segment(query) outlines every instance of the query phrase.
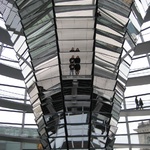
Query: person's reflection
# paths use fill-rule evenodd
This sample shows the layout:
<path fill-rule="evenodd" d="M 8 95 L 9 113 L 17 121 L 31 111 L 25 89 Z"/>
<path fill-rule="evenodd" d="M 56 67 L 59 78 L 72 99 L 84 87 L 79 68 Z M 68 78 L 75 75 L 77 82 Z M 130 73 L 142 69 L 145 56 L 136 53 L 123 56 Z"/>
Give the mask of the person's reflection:
<path fill-rule="evenodd" d="M 70 52 L 74 52 L 75 51 L 73 46 L 70 51 Z"/>
<path fill-rule="evenodd" d="M 69 60 L 69 62 L 74 64 L 75 63 L 75 59 L 73 54 L 72 56 Z"/>
<path fill-rule="evenodd" d="M 69 60 L 70 64 L 69 65 L 70 71 L 70 75 L 74 75 L 75 63 L 75 59 L 73 54 L 72 56 Z"/>
<path fill-rule="evenodd" d="M 39 94 L 40 98 L 44 98 L 45 94 L 44 93 L 46 90 L 42 87 L 44 86 L 38 86 L 39 92 Z"/>
<path fill-rule="evenodd" d="M 79 48 L 76 48 L 75 52 L 80 52 Z"/>
<path fill-rule="evenodd" d="M 70 63 L 69 67 L 70 69 L 70 75 L 74 75 L 75 66 L 74 63 Z"/>
<path fill-rule="evenodd" d="M 80 61 L 81 61 L 79 56 L 78 55 L 75 59 L 75 69 L 76 75 L 79 75 L 81 67 L 80 66 Z"/>

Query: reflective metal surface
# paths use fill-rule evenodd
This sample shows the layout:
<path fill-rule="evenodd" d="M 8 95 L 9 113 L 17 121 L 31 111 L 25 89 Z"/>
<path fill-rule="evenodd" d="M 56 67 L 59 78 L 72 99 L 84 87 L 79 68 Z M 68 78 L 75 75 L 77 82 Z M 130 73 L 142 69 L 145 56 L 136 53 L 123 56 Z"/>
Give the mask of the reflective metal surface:
<path fill-rule="evenodd" d="M 133 2 L 122 0 L 118 1 L 102 0 L 73 0 L 69 1 L 51 0 L 35 0 L 33 1 L 17 0 L 11 4 L 13 8 L 9 14 L 3 16 L 10 31 L 14 31 L 12 38 L 17 55 L 25 81 L 32 106 L 41 142 L 44 149 L 112 149 L 115 141 L 115 135 L 117 131 L 117 126 L 119 119 L 122 101 L 124 100 L 124 94 L 135 46 L 140 29 L 143 20 Z M 79 75 L 70 75 L 69 64 L 69 59 L 73 56 L 80 56 L 80 70 Z M 72 47 L 76 50 L 77 47 L 81 51 L 76 51 L 70 52 Z M 139 19 L 136 23 L 132 21 L 136 19 L 137 15 Z M 21 34 L 17 38 L 17 32 Z M 15 21 L 9 19 L 13 17 Z M 10 11 L 9 7 L 6 8 Z"/>

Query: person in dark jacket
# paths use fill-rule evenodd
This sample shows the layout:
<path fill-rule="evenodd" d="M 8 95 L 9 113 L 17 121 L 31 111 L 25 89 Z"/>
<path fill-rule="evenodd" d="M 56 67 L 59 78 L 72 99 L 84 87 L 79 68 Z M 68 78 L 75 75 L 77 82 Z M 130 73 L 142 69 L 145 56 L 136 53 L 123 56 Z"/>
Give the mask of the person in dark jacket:
<path fill-rule="evenodd" d="M 72 56 L 69 60 L 70 63 L 74 64 L 75 63 L 75 59 L 73 54 Z"/>
<path fill-rule="evenodd" d="M 79 75 L 81 67 L 80 68 L 80 64 L 75 64 L 75 71 L 76 75 Z"/>
<path fill-rule="evenodd" d="M 78 55 L 75 59 L 75 71 L 76 75 L 79 75 L 81 67 L 80 66 L 80 57 Z"/>
<path fill-rule="evenodd" d="M 70 52 L 74 52 L 75 51 L 73 46 L 70 51 Z"/>
<path fill-rule="evenodd" d="M 69 67 L 70 69 L 70 75 L 74 75 L 75 65 L 74 63 L 70 63 Z"/>
<path fill-rule="evenodd" d="M 75 52 L 80 52 L 79 47 L 78 49 L 77 47 Z"/>
<path fill-rule="evenodd" d="M 81 61 L 79 56 L 76 56 L 75 61 L 76 64 L 80 64 L 80 60 Z"/>
<path fill-rule="evenodd" d="M 141 98 L 139 100 L 139 106 L 142 111 L 143 108 L 143 102 Z"/>
<path fill-rule="evenodd" d="M 136 109 L 139 109 L 139 104 L 137 96 L 135 98 Z"/>

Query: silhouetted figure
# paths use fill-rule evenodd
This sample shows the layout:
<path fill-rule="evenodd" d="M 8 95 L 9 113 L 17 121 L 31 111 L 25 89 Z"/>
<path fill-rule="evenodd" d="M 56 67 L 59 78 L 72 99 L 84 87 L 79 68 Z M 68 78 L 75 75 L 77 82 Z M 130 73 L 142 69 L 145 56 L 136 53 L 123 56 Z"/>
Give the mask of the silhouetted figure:
<path fill-rule="evenodd" d="M 75 63 L 76 64 L 80 64 L 81 59 L 80 58 L 79 56 L 76 56 L 75 61 L 74 59 Z"/>
<path fill-rule="evenodd" d="M 73 54 L 72 56 L 69 60 L 70 64 L 69 66 L 70 70 L 70 75 L 74 75 L 75 63 L 75 59 Z"/>
<path fill-rule="evenodd" d="M 143 102 L 141 98 L 139 100 L 139 106 L 142 111 L 143 108 Z"/>
<path fill-rule="evenodd" d="M 75 59 L 75 69 L 76 75 L 79 75 L 80 69 L 81 69 L 80 64 L 80 57 L 78 55 Z"/>
<path fill-rule="evenodd" d="M 76 52 L 80 52 L 79 48 L 76 48 Z"/>
<path fill-rule="evenodd" d="M 38 86 L 39 92 L 39 94 L 40 98 L 44 98 L 44 94 L 45 96 L 44 92 L 47 91 L 42 87 L 44 86 Z"/>
<path fill-rule="evenodd" d="M 70 75 L 74 75 L 75 66 L 74 63 L 70 63 L 69 67 L 70 69 Z"/>
<path fill-rule="evenodd" d="M 79 75 L 81 67 L 80 68 L 80 64 L 75 64 L 75 71 L 76 75 Z"/>
<path fill-rule="evenodd" d="M 70 63 L 73 64 L 75 63 L 75 59 L 73 54 L 72 56 L 69 60 Z"/>
<path fill-rule="evenodd" d="M 136 109 L 140 108 L 139 107 L 139 103 L 136 95 L 135 99 Z"/>
<path fill-rule="evenodd" d="M 70 52 L 74 52 L 75 51 L 73 46 L 70 51 Z"/>

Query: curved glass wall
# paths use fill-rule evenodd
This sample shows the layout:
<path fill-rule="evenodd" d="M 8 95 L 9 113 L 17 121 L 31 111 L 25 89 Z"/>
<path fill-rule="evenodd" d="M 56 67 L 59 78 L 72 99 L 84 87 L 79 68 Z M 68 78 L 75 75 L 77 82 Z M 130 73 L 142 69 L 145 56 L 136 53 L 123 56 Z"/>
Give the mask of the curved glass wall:
<path fill-rule="evenodd" d="M 39 141 L 37 130 L 37 125 L 35 124 L 34 117 L 30 103 L 30 99 L 27 93 L 27 90 L 19 63 L 18 58 L 16 57 L 21 57 L 20 53 L 16 53 L 14 49 L 19 47 L 22 42 L 23 36 L 21 36 L 21 32 L 19 32 L 21 29 L 19 24 L 16 25 L 18 19 L 17 12 L 13 4 L 5 1 L 0 1 L 0 13 L 1 11 L 0 20 L 0 31 L 1 35 L 0 42 L 0 64 L 1 68 L 0 79 L 0 132 L 0 149 L 6 150 L 10 149 L 15 150 L 26 149 L 24 148 L 32 149 L 30 148 L 37 149 Z M 26 69 L 25 65 L 23 69 Z"/>
<path fill-rule="evenodd" d="M 46 0 L 42 1 L 27 2 L 22 0 L 17 0 L 16 3 L 1 0 L 1 12 L 11 39 L 5 43 L 1 43 L 1 53 L 6 53 L 7 59 L 4 55 L 1 55 L 1 62 L 10 67 L 16 68 L 15 73 L 10 74 L 6 72 L 2 74 L 9 77 L 9 83 L 7 79 L 1 81 L 1 94 L 3 105 L 1 103 L 1 112 L 2 116 L 1 125 L 8 125 L 12 127 L 14 132 L 17 126 L 20 130 L 14 134 L 17 142 L 17 136 L 21 136 L 25 140 L 27 135 L 31 143 L 39 143 L 36 130 L 30 131 L 32 127 L 37 130 L 44 149 L 66 149 L 80 148 L 89 149 L 97 149 L 112 148 L 114 143 L 114 148 L 119 149 L 130 149 L 148 147 L 149 131 L 144 128 L 148 123 L 149 117 L 148 113 L 149 103 L 149 94 L 147 82 L 149 78 L 149 65 L 150 59 L 148 50 L 149 40 L 148 41 L 149 26 L 145 23 L 149 21 L 148 11 L 149 1 L 144 0 L 142 1 L 136 0 L 133 4 L 131 0 L 113 1 L 90 1 L 50 1 Z M 69 63 L 69 59 L 72 55 L 76 56 L 79 55 L 81 59 L 81 69 L 79 75 L 70 76 Z M 144 110 L 135 110 L 135 96 L 143 99 L 144 105 Z M 72 47 L 80 49 L 80 52 L 70 52 Z M 143 139 L 142 135 L 147 135 L 145 143 L 140 143 Z M 32 136 L 36 139 L 31 141 L 29 132 L 33 132 Z M 8 48 L 12 51 L 11 58 L 7 53 Z M 23 149 L 24 144 L 22 142 L 19 149 Z M 144 74 L 146 81 L 141 81 Z M 34 114 L 33 116 L 30 104 L 32 105 Z M 140 47 L 145 47 L 142 53 Z M 15 77 L 10 84 L 10 78 Z M 11 114 L 16 117 L 10 119 Z M 6 135 L 2 138 L 10 139 Z M 133 62 L 131 68 L 130 67 L 133 56 Z M 16 54 L 16 60 L 12 56 Z M 11 131 L 8 131 L 9 134 L 11 135 Z M 14 48 L 16 53 L 12 49 Z M 143 62 L 144 64 L 138 62 Z"/>
<path fill-rule="evenodd" d="M 148 81 L 149 81 L 149 68 L 150 66 L 148 44 L 149 46 L 149 37 L 148 39 L 149 33 L 149 14 L 148 16 L 149 9 L 149 5 L 150 1 L 135 1 L 135 5 L 138 9 L 138 13 L 140 13 L 142 17 L 136 17 L 139 19 L 133 18 L 133 19 L 138 21 L 134 22 L 134 23 L 139 32 L 139 35 L 137 39 L 137 45 L 135 48 L 135 52 L 132 60 L 132 64 L 130 68 L 129 77 L 126 88 L 125 95 L 125 99 L 122 105 L 122 110 L 120 115 L 120 119 L 118 125 L 118 130 L 116 136 L 116 149 L 121 149 L 121 147 L 126 147 L 125 150 L 137 149 L 141 150 L 142 149 L 149 149 L 149 117 L 150 119 L 149 112 L 149 102 L 150 96 L 149 89 L 150 85 Z M 143 101 L 143 107 L 142 109 L 140 105 L 138 109 L 136 109 L 135 97 L 137 96 L 138 100 L 142 99 Z"/>

